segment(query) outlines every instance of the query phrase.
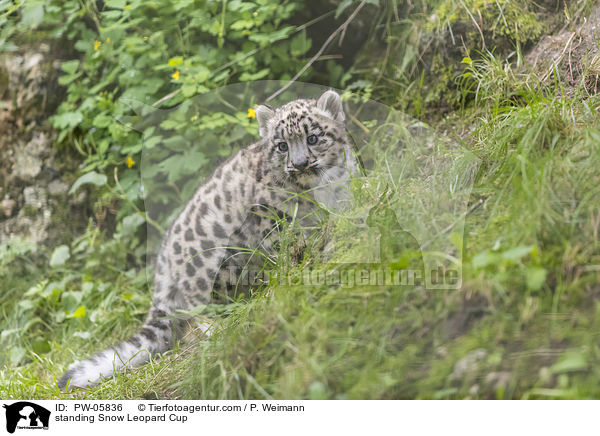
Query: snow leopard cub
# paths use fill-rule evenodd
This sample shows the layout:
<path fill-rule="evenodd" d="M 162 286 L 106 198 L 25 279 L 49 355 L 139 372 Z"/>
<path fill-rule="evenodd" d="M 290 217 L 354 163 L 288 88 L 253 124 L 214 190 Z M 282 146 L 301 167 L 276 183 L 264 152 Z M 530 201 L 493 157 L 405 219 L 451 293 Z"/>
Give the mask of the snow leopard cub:
<path fill-rule="evenodd" d="M 164 236 L 155 267 L 155 289 L 152 306 L 146 321 L 139 332 L 127 340 L 86 360 L 72 364 L 57 384 L 61 389 L 92 386 L 122 367 L 135 367 L 148 362 L 151 356 L 169 350 L 175 337 L 173 316 L 177 310 L 190 310 L 200 304 L 207 304 L 213 297 L 234 294 L 236 282 L 223 273 L 232 259 L 238 259 L 237 265 L 247 265 L 246 252 L 226 247 L 244 247 L 265 249 L 274 223 L 272 211 L 289 216 L 294 211 L 299 218 L 315 209 L 314 201 L 306 201 L 304 196 L 333 208 L 346 197 L 349 178 L 357 170 L 357 162 L 344 126 L 345 118 L 340 97 L 335 91 L 326 91 L 317 100 L 303 99 L 292 101 L 276 109 L 262 105 L 255 110 L 261 138 L 258 142 L 242 150 L 218 167 L 205 184 L 200 187 Z"/>

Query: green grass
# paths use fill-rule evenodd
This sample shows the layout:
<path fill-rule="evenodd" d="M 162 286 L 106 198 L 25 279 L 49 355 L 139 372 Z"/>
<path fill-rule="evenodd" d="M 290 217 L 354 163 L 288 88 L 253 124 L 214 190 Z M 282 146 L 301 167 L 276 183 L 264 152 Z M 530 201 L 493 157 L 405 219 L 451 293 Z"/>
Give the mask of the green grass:
<path fill-rule="evenodd" d="M 191 376 L 183 381 L 181 391 L 185 397 L 222 398 L 421 398 L 598 398 L 598 337 L 598 271 L 589 265 L 598 265 L 600 258 L 598 235 L 600 212 L 597 166 L 600 162 L 597 97 L 580 95 L 572 99 L 539 95 L 527 105 L 508 108 L 501 114 L 464 113 L 465 118 L 478 116 L 481 120 L 469 141 L 482 163 L 470 203 L 482 198 L 483 204 L 466 217 L 464 237 L 463 287 L 459 290 L 431 291 L 408 287 L 273 286 L 270 298 L 256 299 L 225 321 L 220 332 L 196 353 Z M 405 191 L 385 200 L 391 205 L 410 194 L 421 200 L 424 193 Z M 371 183 L 386 175 L 383 171 L 370 175 Z M 314 257 L 305 261 L 320 268 Z"/>
<path fill-rule="evenodd" d="M 429 291 L 409 288 L 361 287 L 274 287 L 270 299 L 253 301 L 244 311 L 227 322 L 220 342 L 208 345 L 197 357 L 196 376 L 187 383 L 186 395 L 213 398 L 260 397 L 266 392 L 276 398 L 541 398 L 598 398 L 598 387 L 598 277 L 600 209 L 597 167 L 600 162 L 597 97 L 578 94 L 574 99 L 530 94 L 529 104 L 507 108 L 499 115 L 494 107 L 488 115 L 464 113 L 465 118 L 477 116 L 480 120 L 469 141 L 482 163 L 471 201 L 482 199 L 484 204 L 467 216 L 464 235 L 463 289 L 456 291 Z M 480 356 L 463 374 L 456 363 L 468 356 Z"/>

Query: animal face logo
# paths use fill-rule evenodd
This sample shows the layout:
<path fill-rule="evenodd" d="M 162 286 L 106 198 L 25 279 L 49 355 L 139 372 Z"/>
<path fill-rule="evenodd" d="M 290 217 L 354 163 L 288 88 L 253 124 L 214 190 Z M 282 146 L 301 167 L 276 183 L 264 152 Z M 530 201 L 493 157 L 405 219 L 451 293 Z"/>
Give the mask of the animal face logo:
<path fill-rule="evenodd" d="M 6 410 L 6 428 L 9 433 L 14 433 L 17 427 L 21 428 L 32 429 L 40 428 L 47 429 L 49 425 L 50 411 L 34 403 L 24 401 L 20 402 L 17 402 L 10 405 L 2 405 Z"/>

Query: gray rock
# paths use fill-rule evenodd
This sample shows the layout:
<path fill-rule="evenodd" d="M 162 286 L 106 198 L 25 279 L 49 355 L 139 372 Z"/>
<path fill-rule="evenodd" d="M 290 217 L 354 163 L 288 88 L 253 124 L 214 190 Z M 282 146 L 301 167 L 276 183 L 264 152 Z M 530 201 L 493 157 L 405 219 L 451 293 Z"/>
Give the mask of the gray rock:
<path fill-rule="evenodd" d="M 485 376 L 485 383 L 493 389 L 496 390 L 503 388 L 505 389 L 509 385 L 512 375 L 512 373 L 505 371 L 501 371 L 497 372 L 491 372 Z"/>
<path fill-rule="evenodd" d="M 472 351 L 465 356 L 456 363 L 450 376 L 450 378 L 455 380 L 462 379 L 471 374 L 476 372 L 479 366 L 479 363 L 487 357 L 487 352 L 483 349 L 477 349 Z"/>
<path fill-rule="evenodd" d="M 7 218 L 11 216 L 16 205 L 16 201 L 10 198 L 8 194 L 7 194 L 0 204 L 0 207 L 3 215 Z"/>
<path fill-rule="evenodd" d="M 58 196 L 66 194 L 69 188 L 69 186 L 65 183 L 57 179 L 58 180 L 53 180 L 48 186 L 48 191 L 49 195 L 54 196 Z"/>
<path fill-rule="evenodd" d="M 37 209 L 43 209 L 47 204 L 47 192 L 44 188 L 37 186 L 28 186 L 23 189 L 24 201 L 24 205 L 33 207 Z"/>
<path fill-rule="evenodd" d="M 23 147 L 16 147 L 14 151 L 13 176 L 21 179 L 25 181 L 29 181 L 40 174 L 43 163 L 43 159 L 48 153 L 50 146 L 46 133 L 40 132 L 35 132 L 31 140 Z"/>

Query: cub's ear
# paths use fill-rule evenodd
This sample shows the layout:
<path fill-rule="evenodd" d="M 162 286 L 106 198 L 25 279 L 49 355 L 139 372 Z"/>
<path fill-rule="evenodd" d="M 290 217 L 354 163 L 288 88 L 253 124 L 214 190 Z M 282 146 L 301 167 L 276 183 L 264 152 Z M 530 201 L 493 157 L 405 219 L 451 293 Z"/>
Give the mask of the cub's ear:
<path fill-rule="evenodd" d="M 275 112 L 272 108 L 266 105 L 261 105 L 256 108 L 256 116 L 258 124 L 259 130 L 259 134 L 262 138 L 267 137 L 269 129 L 268 129 L 270 121 L 274 118 Z"/>
<path fill-rule="evenodd" d="M 329 90 L 322 94 L 319 98 L 317 102 L 317 107 L 327 113 L 330 117 L 336 121 L 344 123 L 345 119 L 345 115 L 343 109 L 341 98 L 335 91 Z"/>

